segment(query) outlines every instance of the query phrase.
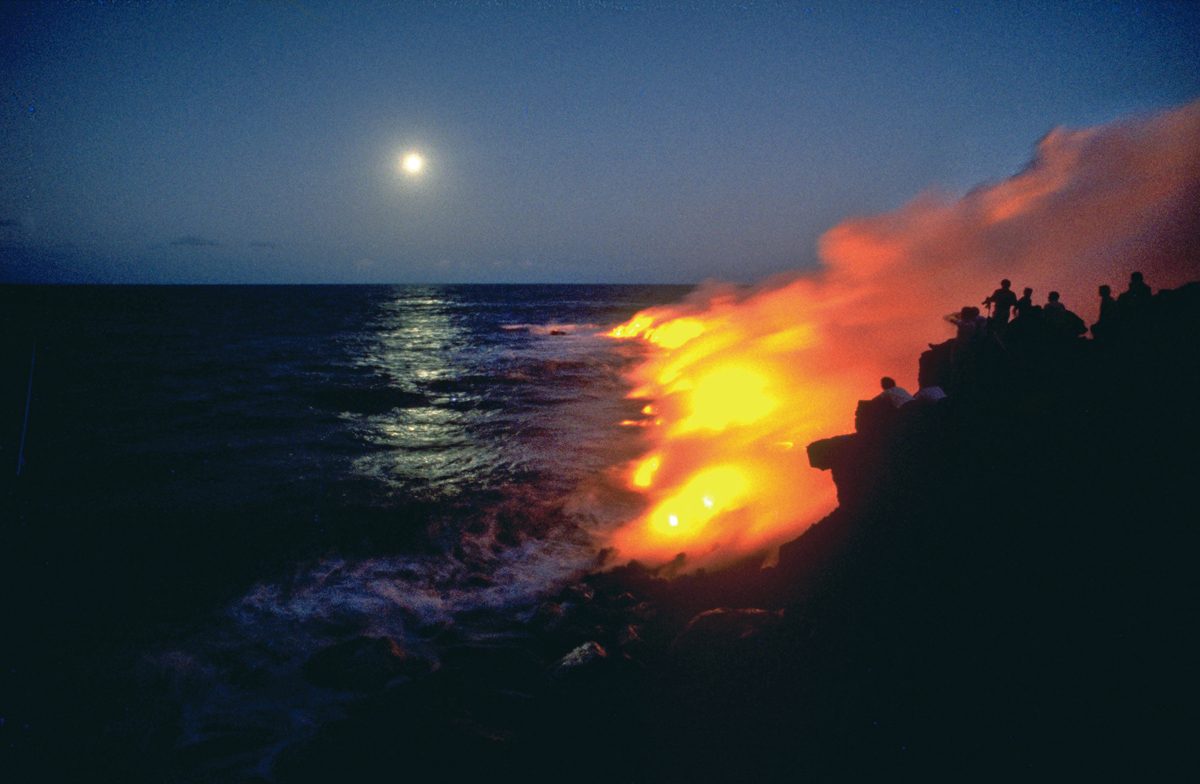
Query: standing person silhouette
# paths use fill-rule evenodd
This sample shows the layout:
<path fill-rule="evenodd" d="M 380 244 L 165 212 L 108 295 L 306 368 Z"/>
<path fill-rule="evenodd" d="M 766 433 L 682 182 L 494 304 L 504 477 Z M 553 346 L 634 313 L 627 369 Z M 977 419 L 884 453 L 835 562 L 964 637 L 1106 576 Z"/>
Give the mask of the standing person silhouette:
<path fill-rule="evenodd" d="M 1091 331 L 1094 337 L 1098 339 L 1109 336 L 1114 328 L 1118 319 L 1118 301 L 1112 297 L 1111 288 L 1107 285 L 1101 285 L 1098 290 L 1100 299 L 1099 320 L 1091 326 Z"/>
<path fill-rule="evenodd" d="M 1102 322 L 1109 321 L 1116 318 L 1118 305 L 1117 301 L 1112 297 L 1111 288 L 1107 285 L 1100 285 L 1098 292 L 1101 300 L 1100 305 L 1100 315 L 1099 320 Z"/>
<path fill-rule="evenodd" d="M 1002 327 L 1008 323 L 1011 310 L 1018 305 L 1018 300 L 1015 294 L 1011 289 L 1011 280 L 1003 279 L 1000 283 L 1000 288 L 996 289 L 991 295 L 984 299 L 982 304 L 992 306 L 993 310 L 990 322 L 993 326 Z"/>
<path fill-rule="evenodd" d="M 1018 318 L 1031 312 L 1035 307 L 1032 300 L 1033 288 L 1026 287 L 1023 291 L 1023 295 L 1019 298 L 1015 304 L 1016 314 Z"/>

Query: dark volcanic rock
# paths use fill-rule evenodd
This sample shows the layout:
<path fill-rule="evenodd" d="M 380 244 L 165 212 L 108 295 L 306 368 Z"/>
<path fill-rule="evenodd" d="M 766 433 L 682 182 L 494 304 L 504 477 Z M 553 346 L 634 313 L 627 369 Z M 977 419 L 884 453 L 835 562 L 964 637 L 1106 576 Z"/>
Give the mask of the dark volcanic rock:
<path fill-rule="evenodd" d="M 762 647 L 774 643 L 771 634 L 779 629 L 784 612 L 752 608 L 733 609 L 719 608 L 705 611 L 694 617 L 671 645 L 672 658 L 693 666 L 716 667 L 736 666 L 748 658 L 754 658 Z"/>
<path fill-rule="evenodd" d="M 586 674 L 594 673 L 608 657 L 607 650 L 595 641 L 588 641 L 577 647 L 561 658 L 553 667 L 552 674 L 555 678 L 571 678 Z"/>
<path fill-rule="evenodd" d="M 317 652 L 305 664 L 303 670 L 306 679 L 316 685 L 330 688 L 360 691 L 369 691 L 383 687 L 389 680 L 403 674 L 412 674 L 426 668 L 422 660 L 410 656 L 395 640 L 385 637 L 360 637 L 332 645 Z"/>
<path fill-rule="evenodd" d="M 531 619 L 533 625 L 543 630 L 554 629 L 562 624 L 567 614 L 566 608 L 559 602 L 546 601 L 537 607 Z"/>
<path fill-rule="evenodd" d="M 839 457 L 844 450 L 848 449 L 855 439 L 854 435 L 841 435 L 816 441 L 808 445 L 807 450 L 810 463 L 814 469 L 831 470 L 839 461 Z"/>
<path fill-rule="evenodd" d="M 439 673 L 416 680 L 280 756 L 279 783 L 394 777 L 397 770 L 437 780 L 746 781 L 1093 777 L 1166 778 L 1191 764 L 1198 644 L 1182 631 L 1197 608 L 1196 443 L 1200 443 L 1200 290 L 1194 287 L 1159 294 L 1146 322 L 1111 331 L 1106 341 L 1037 341 L 1009 331 L 1004 353 L 985 352 L 956 368 L 951 343 L 935 346 L 921 358 L 922 385 L 944 384 L 951 398 L 892 411 L 863 408 L 859 433 L 815 443 L 808 449 L 812 465 L 833 471 L 840 507 L 781 550 L 776 568 L 762 571 L 760 560 L 710 573 L 682 573 L 683 561 L 659 569 L 632 563 L 589 576 L 537 609 L 525 636 L 498 650 L 470 646 L 444 652 Z"/>
<path fill-rule="evenodd" d="M 783 615 L 782 611 L 770 611 L 758 608 L 744 608 L 740 609 L 716 608 L 699 613 L 689 623 L 674 645 L 677 648 L 698 644 L 705 645 L 722 640 L 746 639 L 757 635 L 765 629 L 776 627 Z"/>
<path fill-rule="evenodd" d="M 562 591 L 562 596 L 564 600 L 579 604 L 586 604 L 591 602 L 595 597 L 595 591 L 593 587 L 584 583 L 580 583 L 570 586 Z"/>
<path fill-rule="evenodd" d="M 462 644 L 443 650 L 441 662 L 443 670 L 452 675 L 457 682 L 475 684 L 490 684 L 502 688 L 523 689 L 541 678 L 545 667 L 545 662 L 520 645 L 492 644 Z"/>
<path fill-rule="evenodd" d="M 1200 286 L 1158 293 L 1150 309 L 1115 326 L 1098 342 L 1008 329 L 1001 350 L 985 345 L 956 363 L 950 343 L 932 347 L 921 359 L 921 385 L 943 384 L 952 397 L 931 406 L 907 405 L 889 417 L 861 416 L 856 435 L 814 442 L 809 451 L 812 466 L 833 470 L 840 508 L 781 551 L 777 573 L 791 601 L 781 644 L 791 664 L 767 698 L 780 710 L 799 702 L 814 719 L 803 731 L 810 746 L 798 759 L 819 777 L 863 778 L 873 774 L 936 777 L 986 757 L 996 761 L 990 775 L 1133 771 L 1187 759 L 1188 747 L 1176 731 L 1182 705 L 1196 704 L 1196 643 L 1172 636 L 1179 618 L 1193 615 L 1197 597 L 1193 566 L 1200 529 L 1194 525 L 1196 454 L 1200 433 Z M 721 666 L 715 656 L 695 673 Z"/>
<path fill-rule="evenodd" d="M 636 646 L 644 642 L 640 634 L 636 625 L 630 624 L 625 626 L 617 632 L 616 639 L 619 646 L 623 649 Z"/>

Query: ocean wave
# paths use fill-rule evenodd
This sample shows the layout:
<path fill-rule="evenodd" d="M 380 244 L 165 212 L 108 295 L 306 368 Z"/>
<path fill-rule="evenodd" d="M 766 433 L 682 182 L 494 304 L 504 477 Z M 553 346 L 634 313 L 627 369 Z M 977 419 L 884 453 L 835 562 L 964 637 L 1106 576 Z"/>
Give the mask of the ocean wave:
<path fill-rule="evenodd" d="M 449 289 L 405 299 L 384 289 L 370 292 L 332 291 L 346 302 L 328 307 L 327 322 L 311 340 L 253 343 L 234 369 L 220 352 L 203 360 L 217 377 L 182 372 L 167 388 L 172 400 L 198 401 L 175 411 L 171 432 L 195 418 L 193 441 L 204 449 L 194 456 L 184 446 L 147 440 L 148 454 L 221 466 L 222 491 L 240 481 L 229 520 L 217 519 L 213 529 L 243 531 L 247 550 L 281 554 L 216 615 L 140 649 L 148 683 L 165 683 L 182 731 L 174 743 L 183 766 L 218 764 L 232 778 L 268 774 L 271 756 L 344 712 L 352 697 L 305 678 L 306 661 L 332 646 L 364 638 L 390 638 L 433 667 L 449 651 L 523 635 L 538 606 L 599 564 L 594 535 L 628 514 L 629 492 L 616 486 L 614 467 L 629 459 L 639 435 L 617 424 L 631 415 L 621 372 L 633 358 L 632 348 L 597 337 L 599 314 L 630 309 L 612 302 L 522 303 L 523 291 L 466 290 L 478 302 Z M 176 350 L 166 357 L 186 370 L 192 358 Z M 247 416 L 263 419 L 263 429 L 242 427 Z M 215 500 L 201 488 L 190 495 L 206 505 Z M 221 309 L 197 309 L 196 319 Z"/>

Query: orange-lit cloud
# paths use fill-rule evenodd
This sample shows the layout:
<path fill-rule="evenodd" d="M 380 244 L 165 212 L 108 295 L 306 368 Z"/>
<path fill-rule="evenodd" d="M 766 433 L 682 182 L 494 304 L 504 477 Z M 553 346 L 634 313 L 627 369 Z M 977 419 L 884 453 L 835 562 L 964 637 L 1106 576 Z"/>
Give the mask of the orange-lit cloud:
<path fill-rule="evenodd" d="M 798 535 L 832 508 L 835 494 L 828 474 L 810 469 L 804 448 L 811 440 L 851 430 L 855 400 L 876 394 L 879 376 L 890 375 L 909 388 L 915 384 L 918 355 L 927 345 L 950 337 L 941 316 L 980 301 L 1006 276 L 1017 290 L 1030 285 L 1039 304 L 1052 288 L 1061 292 L 1063 301 L 1089 321 L 1095 319 L 1096 286 L 1105 282 L 1120 292 L 1132 270 L 1141 270 L 1153 287 L 1171 287 L 1200 277 L 1200 101 L 1160 115 L 1083 130 L 1055 129 L 1038 144 L 1034 161 L 1018 175 L 955 198 L 926 193 L 892 213 L 848 220 L 828 231 L 819 242 L 822 269 L 748 290 L 710 283 L 682 304 L 645 310 L 611 333 L 613 337 L 642 339 L 657 347 L 631 377 L 635 397 L 645 398 L 646 455 L 628 466 L 628 484 L 646 495 L 648 512 L 611 534 L 619 556 L 661 563 L 684 551 L 693 565 L 709 565 L 768 550 Z"/>

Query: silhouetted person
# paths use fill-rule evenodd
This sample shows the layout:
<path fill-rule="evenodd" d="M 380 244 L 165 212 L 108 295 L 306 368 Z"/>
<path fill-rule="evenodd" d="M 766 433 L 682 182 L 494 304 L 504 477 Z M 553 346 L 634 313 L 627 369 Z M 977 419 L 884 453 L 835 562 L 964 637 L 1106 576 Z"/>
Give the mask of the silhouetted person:
<path fill-rule="evenodd" d="M 1093 336 L 1100 339 L 1111 334 L 1118 319 L 1118 301 L 1112 297 L 1111 288 L 1107 285 L 1101 285 L 1098 291 L 1100 298 L 1100 313 L 1098 321 L 1091 326 Z"/>
<path fill-rule="evenodd" d="M 1151 288 L 1145 283 L 1141 272 L 1132 272 L 1126 292 L 1122 293 L 1118 300 L 1120 311 L 1123 316 L 1138 314 L 1144 311 L 1152 297 Z"/>
<path fill-rule="evenodd" d="M 964 306 L 959 312 L 945 317 L 947 321 L 955 325 L 957 329 L 956 336 L 956 347 L 963 348 L 980 340 L 986 333 L 986 319 L 982 317 L 978 308 L 971 306 Z"/>
<path fill-rule="evenodd" d="M 1033 303 L 1033 288 L 1026 287 L 1016 304 L 1016 317 L 1008 326 L 1005 331 L 1005 345 L 1015 346 L 1022 345 L 1031 347 L 1041 342 L 1044 330 L 1042 307 Z"/>
<path fill-rule="evenodd" d="M 913 397 L 908 391 L 901 387 L 897 386 L 896 382 L 891 377 L 883 377 L 880 382 L 882 391 L 875 399 L 888 402 L 892 407 L 897 409 L 906 404 L 913 401 Z"/>
<path fill-rule="evenodd" d="M 1100 305 L 1100 322 L 1111 321 L 1117 317 L 1118 309 L 1118 301 L 1112 297 L 1111 288 L 1107 285 L 1100 285 L 1098 292 L 1101 300 Z"/>
<path fill-rule="evenodd" d="M 1074 338 L 1087 332 L 1087 326 L 1078 315 L 1067 309 L 1061 301 L 1059 292 L 1051 291 L 1048 296 L 1048 300 L 1042 311 L 1046 326 L 1050 330 L 1050 334 L 1056 337 Z"/>
<path fill-rule="evenodd" d="M 988 297 L 984 299 L 982 304 L 993 306 L 991 322 L 994 326 L 1002 327 L 1008 323 L 1011 309 L 1018 305 L 1018 300 L 1015 294 L 1011 289 L 1011 280 L 1003 279 L 1000 283 L 1000 287 Z"/>
<path fill-rule="evenodd" d="M 959 389 L 964 380 L 973 376 L 987 336 L 987 319 L 980 314 L 979 308 L 965 305 L 959 312 L 945 317 L 947 321 L 955 325 L 957 329 L 951 353 L 951 382 L 954 389 Z"/>
<path fill-rule="evenodd" d="M 1032 300 L 1033 288 L 1026 287 L 1023 291 L 1023 294 L 1015 303 L 1016 314 L 1018 318 L 1029 313 L 1036 307 Z"/>

